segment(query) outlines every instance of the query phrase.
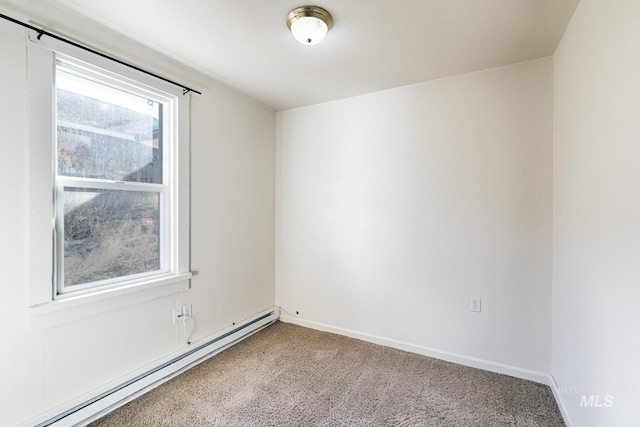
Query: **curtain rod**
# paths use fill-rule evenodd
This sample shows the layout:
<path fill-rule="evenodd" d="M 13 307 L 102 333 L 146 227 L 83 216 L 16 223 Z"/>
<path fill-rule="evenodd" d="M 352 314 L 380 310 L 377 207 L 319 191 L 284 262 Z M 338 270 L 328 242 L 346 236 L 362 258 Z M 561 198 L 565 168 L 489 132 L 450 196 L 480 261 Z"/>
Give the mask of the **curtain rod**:
<path fill-rule="evenodd" d="M 4 19 L 11 22 L 34 31 L 38 33 L 38 41 L 44 35 L 45 35 L 83 50 L 120 64 L 174 85 L 183 88 L 183 95 L 192 92 L 198 94 L 202 94 L 202 93 L 185 85 L 171 80 L 146 70 L 103 53 L 75 42 L 31 25 L 8 16 L 0 13 L 0 18 Z"/>

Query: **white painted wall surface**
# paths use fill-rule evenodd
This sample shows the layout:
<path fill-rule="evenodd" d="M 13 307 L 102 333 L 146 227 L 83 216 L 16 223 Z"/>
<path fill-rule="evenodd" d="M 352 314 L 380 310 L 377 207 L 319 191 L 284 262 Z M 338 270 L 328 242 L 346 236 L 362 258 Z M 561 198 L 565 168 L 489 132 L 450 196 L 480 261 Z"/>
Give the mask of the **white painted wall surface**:
<path fill-rule="evenodd" d="M 640 2 L 633 0 L 606 1 L 582 0 L 576 11 L 556 53 L 555 70 L 554 229 L 553 313 L 553 373 L 561 393 L 561 399 L 575 426 L 640 426 L 640 312 L 637 305 L 640 297 Z M 600 406 L 611 396 L 611 407 L 586 406 L 592 395 L 598 397 Z M 580 405 L 584 395 L 587 401 Z"/>
<path fill-rule="evenodd" d="M 3 304 L 3 320 L 0 325 L 0 425 L 15 425 L 61 409 L 121 378 L 183 348 L 182 327 L 172 325 L 172 308 L 193 303 L 192 339 L 204 338 L 274 304 L 274 286 L 275 112 L 190 70 L 114 34 L 106 33 L 98 26 L 43 11 L 44 20 L 60 31 L 80 34 L 82 40 L 94 46 L 105 46 L 107 51 L 202 90 L 204 95 L 194 95 L 192 102 L 192 240 L 192 269 L 196 272 L 189 291 L 128 306 L 122 309 L 84 318 L 80 321 L 38 330 L 29 330 L 27 309 L 29 156 L 25 31 L 17 26 L 0 20 L 0 178 L 4 184 L 0 189 L 0 284 Z"/>
<path fill-rule="evenodd" d="M 452 77 L 334 102 L 277 113 L 276 231 L 276 300 L 298 322 L 389 342 L 396 341 L 418 348 L 458 355 L 468 363 L 476 359 L 543 374 L 550 372 L 553 65 L 551 57 L 512 66 Z M 482 314 L 469 312 L 471 296 L 482 297 Z"/>

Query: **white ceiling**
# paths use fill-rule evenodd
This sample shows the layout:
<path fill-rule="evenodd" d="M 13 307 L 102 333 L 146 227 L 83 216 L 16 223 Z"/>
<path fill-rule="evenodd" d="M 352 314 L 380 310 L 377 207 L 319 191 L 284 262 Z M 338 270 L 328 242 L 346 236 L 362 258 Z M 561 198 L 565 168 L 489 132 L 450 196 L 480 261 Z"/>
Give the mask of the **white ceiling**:
<path fill-rule="evenodd" d="M 279 110 L 318 103 L 420 82 L 432 79 L 500 66 L 553 55 L 579 0 L 319 0 L 309 3 L 297 0 L 56 0 L 59 7 L 85 16 L 176 59 Z M 334 26 L 320 45 L 306 46 L 297 43 L 288 31 L 285 20 L 290 10 L 305 3 L 325 7 L 334 17 Z"/>

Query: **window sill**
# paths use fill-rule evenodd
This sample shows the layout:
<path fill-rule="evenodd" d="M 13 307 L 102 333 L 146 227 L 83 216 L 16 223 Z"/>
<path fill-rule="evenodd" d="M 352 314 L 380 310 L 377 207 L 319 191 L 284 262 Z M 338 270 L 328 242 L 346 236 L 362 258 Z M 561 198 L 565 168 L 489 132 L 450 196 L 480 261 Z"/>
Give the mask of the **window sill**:
<path fill-rule="evenodd" d="M 39 330 L 82 319 L 88 317 L 122 308 L 188 290 L 190 286 L 191 273 L 184 273 L 180 274 L 151 279 L 134 285 L 100 291 L 94 293 L 75 296 L 67 296 L 34 306 L 29 308 L 29 331 Z"/>

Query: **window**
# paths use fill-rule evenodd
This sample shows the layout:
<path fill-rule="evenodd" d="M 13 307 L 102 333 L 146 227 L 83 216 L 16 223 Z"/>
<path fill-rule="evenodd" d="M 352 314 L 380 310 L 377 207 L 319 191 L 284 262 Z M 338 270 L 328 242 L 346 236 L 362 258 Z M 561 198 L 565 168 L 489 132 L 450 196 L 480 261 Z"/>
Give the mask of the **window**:
<path fill-rule="evenodd" d="M 56 182 L 55 201 L 57 294 L 61 294 L 117 284 L 125 280 L 169 272 L 171 235 L 166 225 L 171 223 L 171 178 L 166 176 L 169 168 L 163 166 L 171 152 L 165 148 L 172 143 L 170 130 L 175 120 L 174 101 L 160 93 L 115 80 L 76 66 L 71 62 L 58 60 L 56 67 L 55 82 L 56 92 Z"/>
<path fill-rule="evenodd" d="M 189 96 L 174 86 L 53 40 L 39 40 L 32 36 L 29 48 L 29 88 L 31 148 L 30 153 L 31 203 L 30 306 L 35 309 L 55 300 L 69 307 L 146 290 L 149 298 L 187 290 L 191 275 L 188 270 L 189 258 Z M 61 304 L 40 310 L 44 313 L 61 309 Z M 100 311 L 108 310 L 109 304 L 100 304 Z"/>

